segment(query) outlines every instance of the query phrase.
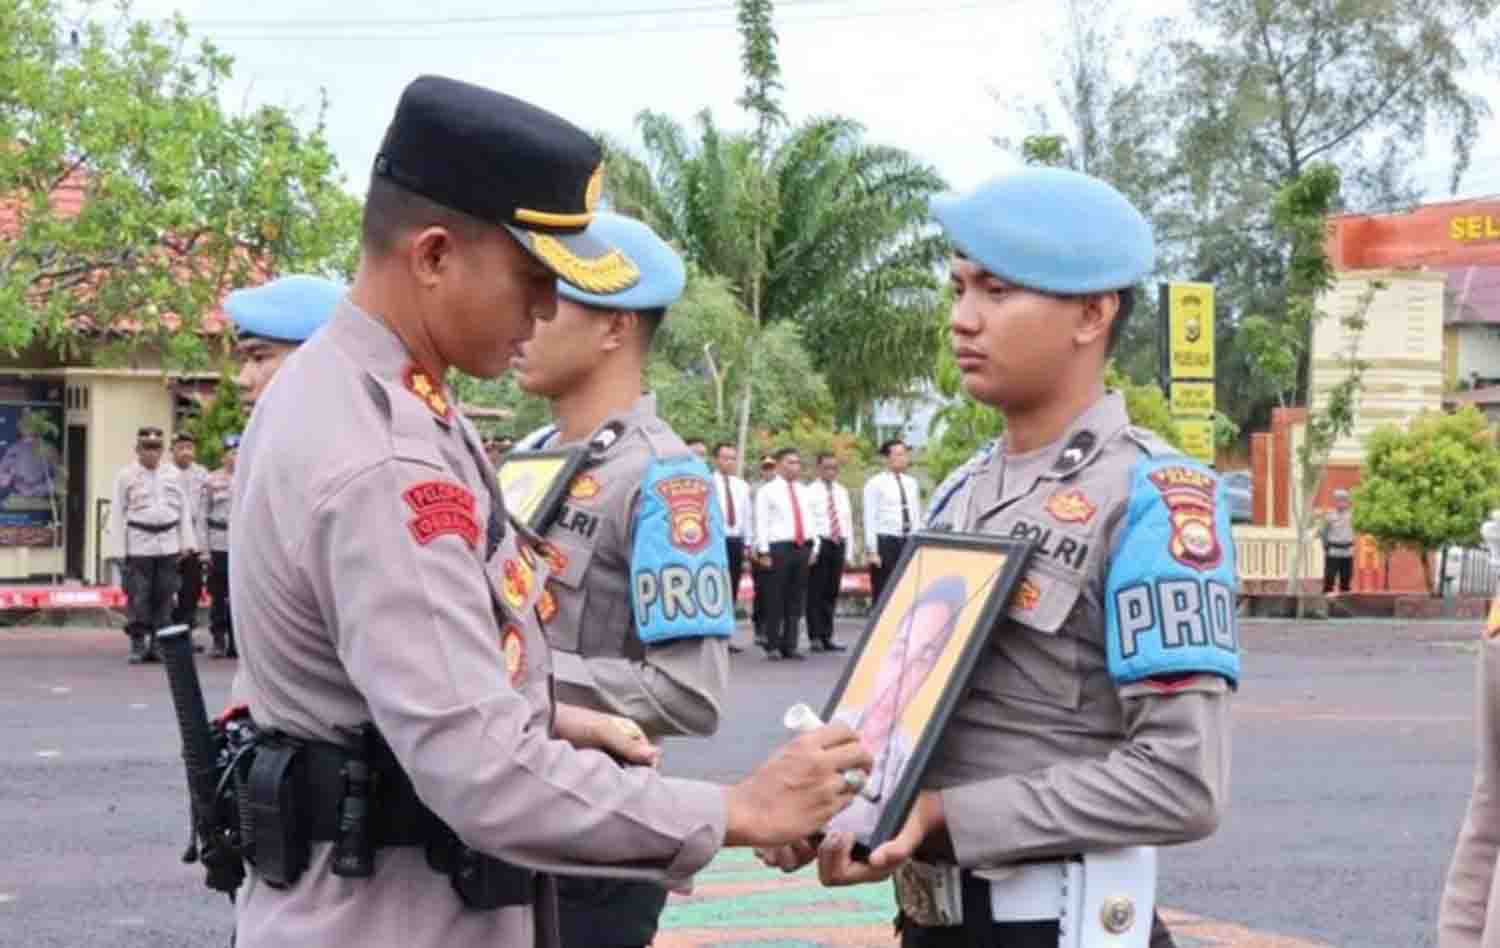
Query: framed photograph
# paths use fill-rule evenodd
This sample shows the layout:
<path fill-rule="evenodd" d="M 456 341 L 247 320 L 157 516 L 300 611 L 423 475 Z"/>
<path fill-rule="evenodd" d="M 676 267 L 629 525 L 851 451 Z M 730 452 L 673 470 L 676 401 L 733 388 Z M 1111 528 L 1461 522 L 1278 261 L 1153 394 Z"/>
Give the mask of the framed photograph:
<path fill-rule="evenodd" d="M 1032 551 L 1032 541 L 980 535 L 932 532 L 913 534 L 887 583 L 845 674 L 836 687 L 823 714 L 823 721 L 841 721 L 854 728 L 874 756 L 875 763 L 864 791 L 825 828 L 855 835 L 855 856 L 861 859 L 899 832 L 918 791 L 921 776 L 949 718 L 964 693 L 973 670 L 993 630 L 1006 611 Z"/>
<path fill-rule="evenodd" d="M 508 512 L 538 535 L 544 534 L 557 514 L 574 480 L 587 458 L 587 447 L 573 446 L 567 448 L 528 452 L 512 452 L 505 457 L 498 470 L 499 487 Z"/>

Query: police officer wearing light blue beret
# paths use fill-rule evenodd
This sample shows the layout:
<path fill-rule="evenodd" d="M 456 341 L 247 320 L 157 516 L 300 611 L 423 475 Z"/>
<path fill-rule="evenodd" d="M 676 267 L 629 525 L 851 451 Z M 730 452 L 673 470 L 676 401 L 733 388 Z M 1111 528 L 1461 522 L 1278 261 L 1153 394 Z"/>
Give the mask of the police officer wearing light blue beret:
<path fill-rule="evenodd" d="M 287 356 L 316 332 L 329 318 L 348 289 L 342 283 L 312 275 L 289 275 L 257 287 L 235 290 L 227 296 L 223 307 L 236 328 L 236 357 L 241 366 L 237 381 L 247 411 L 251 410 Z"/>
<path fill-rule="evenodd" d="M 637 285 L 613 294 L 592 293 L 560 282 L 557 318 L 540 324 L 513 364 L 520 388 L 550 401 L 555 423 L 524 438 L 514 459 L 529 449 L 589 445 L 589 460 L 545 537 L 559 553 L 557 574 L 538 609 L 552 650 L 558 700 L 617 715 L 653 740 L 674 735 L 709 736 L 717 730 L 727 681 L 727 648 L 735 617 L 721 513 L 707 467 L 657 414 L 654 395 L 643 393 L 643 372 L 654 334 L 686 284 L 685 267 L 676 253 L 644 224 L 615 213 L 599 213 L 586 233 L 622 251 L 641 271 Z M 658 884 L 616 880 L 565 878 L 558 880 L 563 948 L 634 948 L 651 944 L 668 891 Z"/>
<path fill-rule="evenodd" d="M 922 777 L 922 789 L 901 832 L 862 862 L 853 859 L 851 835 L 830 834 L 818 856 L 825 884 L 855 884 L 895 876 L 903 946 L 1136 946 L 1172 944 L 1155 911 L 1155 847 L 1194 841 L 1214 833 L 1228 798 L 1230 698 L 1240 674 L 1235 617 L 1235 566 L 1227 500 L 1213 471 L 1130 422 L 1121 394 L 1105 390 L 1105 366 L 1155 261 L 1151 227 L 1124 196 L 1101 180 L 1065 169 L 1025 169 L 993 179 L 969 194 L 935 199 L 932 212 L 952 245 L 950 341 L 968 394 L 1005 415 L 1005 435 L 981 450 L 934 492 L 928 528 L 1033 540 L 1031 558 Z M 812 857 L 807 845 L 765 854 L 784 868 Z"/>

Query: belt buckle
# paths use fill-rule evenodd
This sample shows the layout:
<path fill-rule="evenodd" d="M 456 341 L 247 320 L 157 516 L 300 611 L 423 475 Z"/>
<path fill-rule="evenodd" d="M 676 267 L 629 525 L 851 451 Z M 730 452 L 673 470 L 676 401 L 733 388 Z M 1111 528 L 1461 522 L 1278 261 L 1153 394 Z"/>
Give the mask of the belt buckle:
<path fill-rule="evenodd" d="M 903 915 L 915 924 L 924 927 L 951 927 L 963 924 L 962 882 L 958 866 L 925 864 L 913 860 L 906 863 L 895 873 L 894 882 L 897 899 Z"/>

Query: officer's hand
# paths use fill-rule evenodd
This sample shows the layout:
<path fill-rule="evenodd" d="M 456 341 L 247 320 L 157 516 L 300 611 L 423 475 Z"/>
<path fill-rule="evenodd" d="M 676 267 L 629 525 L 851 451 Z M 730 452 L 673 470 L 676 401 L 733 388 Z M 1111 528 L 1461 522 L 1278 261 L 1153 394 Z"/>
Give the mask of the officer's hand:
<path fill-rule="evenodd" d="M 836 722 L 808 732 L 787 744 L 745 780 L 727 789 L 728 821 L 725 845 L 773 847 L 802 840 L 822 827 L 851 801 L 856 790 L 842 774 L 851 769 L 870 772 L 874 759 L 848 725 Z"/>
<path fill-rule="evenodd" d="M 780 869 L 787 873 L 795 872 L 816 859 L 818 855 L 818 849 L 810 840 L 801 840 L 777 847 L 755 849 L 755 854 L 766 866 Z"/>
<path fill-rule="evenodd" d="M 651 767 L 659 766 L 662 750 L 652 744 L 639 726 L 634 721 L 620 716 L 601 714 L 600 719 L 595 725 L 597 732 L 594 746 L 623 763 Z"/>
<path fill-rule="evenodd" d="M 867 565 L 877 569 L 881 567 L 881 558 L 876 554 L 867 554 L 866 559 Z"/>
<path fill-rule="evenodd" d="M 825 842 L 819 853 L 819 877 L 824 886 L 845 886 L 880 881 L 890 876 L 914 855 L 928 837 L 947 828 L 941 793 L 929 790 L 920 792 L 901 831 L 891 840 L 879 847 L 870 856 L 867 864 L 852 859 L 853 837 L 847 834 L 832 834 Z"/>
<path fill-rule="evenodd" d="M 580 749 L 594 749 L 602 751 L 623 763 L 644 766 L 655 766 L 660 762 L 661 750 L 650 743 L 636 723 L 628 719 L 573 705 L 559 704 L 556 708 L 554 721 L 557 735 Z"/>

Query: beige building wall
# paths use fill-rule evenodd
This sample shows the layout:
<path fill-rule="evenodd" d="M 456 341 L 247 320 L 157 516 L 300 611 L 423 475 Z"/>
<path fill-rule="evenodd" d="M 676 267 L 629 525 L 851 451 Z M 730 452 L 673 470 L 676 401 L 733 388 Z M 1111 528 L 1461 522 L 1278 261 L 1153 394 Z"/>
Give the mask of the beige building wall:
<path fill-rule="evenodd" d="M 1366 325 L 1358 340 L 1358 356 L 1368 364 L 1353 433 L 1335 444 L 1329 462 L 1360 464 L 1365 436 L 1382 424 L 1401 424 L 1422 411 L 1441 411 L 1445 375 L 1443 301 L 1446 274 L 1414 271 L 1354 271 L 1340 274 L 1332 290 L 1319 301 L 1320 318 L 1313 332 L 1311 389 L 1314 411 L 1321 410 L 1329 391 L 1347 376 L 1341 360 L 1350 350 L 1351 334 L 1342 323 L 1357 307 L 1373 282 L 1382 281 L 1386 287 L 1376 292 L 1366 316 Z"/>

